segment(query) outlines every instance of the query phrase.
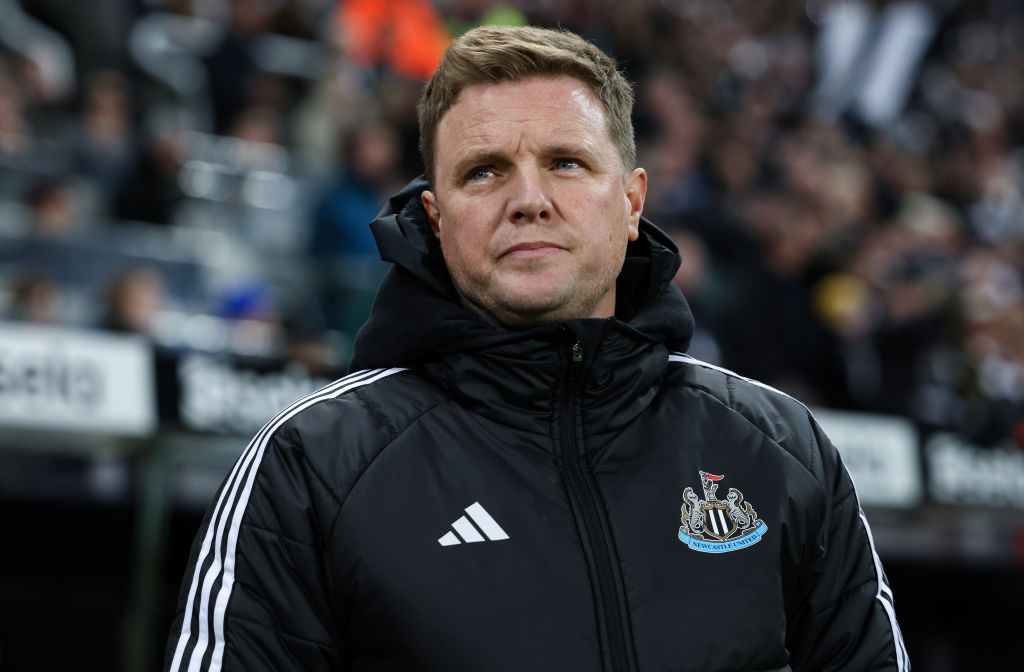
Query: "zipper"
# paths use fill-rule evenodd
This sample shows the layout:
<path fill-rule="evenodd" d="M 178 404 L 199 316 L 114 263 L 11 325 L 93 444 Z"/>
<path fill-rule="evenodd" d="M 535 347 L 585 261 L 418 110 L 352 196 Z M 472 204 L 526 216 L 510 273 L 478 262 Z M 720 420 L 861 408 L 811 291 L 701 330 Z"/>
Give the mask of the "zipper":
<path fill-rule="evenodd" d="M 585 466 L 579 450 L 576 426 L 577 399 L 581 383 L 584 355 L 583 346 L 579 339 L 574 339 L 570 351 L 570 358 L 559 398 L 559 461 L 570 499 L 579 515 L 591 547 L 597 581 L 598 600 L 604 619 L 604 628 L 612 672 L 633 670 L 630 660 L 631 645 L 623 606 L 619 599 L 618 583 L 614 569 L 609 536 L 597 502 L 593 477 Z"/>

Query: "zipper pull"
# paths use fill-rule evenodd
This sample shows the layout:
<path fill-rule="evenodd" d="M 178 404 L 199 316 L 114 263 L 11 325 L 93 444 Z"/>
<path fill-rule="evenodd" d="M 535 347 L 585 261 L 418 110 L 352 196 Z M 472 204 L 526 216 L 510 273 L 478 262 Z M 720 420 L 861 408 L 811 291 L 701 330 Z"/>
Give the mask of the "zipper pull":
<path fill-rule="evenodd" d="M 572 346 L 572 360 L 574 363 L 583 362 L 583 348 L 581 342 L 577 339 Z"/>

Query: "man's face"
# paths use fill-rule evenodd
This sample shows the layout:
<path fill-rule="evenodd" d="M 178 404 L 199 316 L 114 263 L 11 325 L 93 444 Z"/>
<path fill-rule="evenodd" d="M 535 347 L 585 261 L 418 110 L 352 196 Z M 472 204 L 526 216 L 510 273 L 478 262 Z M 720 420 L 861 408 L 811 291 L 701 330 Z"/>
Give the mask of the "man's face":
<path fill-rule="evenodd" d="M 609 134 L 603 107 L 585 84 L 567 75 L 466 87 L 439 123 L 434 161 L 435 190 L 422 192 L 422 200 L 458 292 L 468 304 L 496 324 L 513 327 L 578 318 L 612 316 L 615 309 L 615 282 L 622 265 L 628 241 L 636 240 L 646 189 L 646 173 L 639 168 L 626 175 Z"/>

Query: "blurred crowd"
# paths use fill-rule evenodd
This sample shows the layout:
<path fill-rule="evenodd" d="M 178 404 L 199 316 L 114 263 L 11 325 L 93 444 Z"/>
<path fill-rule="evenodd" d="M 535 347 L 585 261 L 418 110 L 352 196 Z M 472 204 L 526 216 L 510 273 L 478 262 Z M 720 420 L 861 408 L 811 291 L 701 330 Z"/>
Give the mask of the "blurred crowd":
<path fill-rule="evenodd" d="M 309 368 L 345 365 L 352 335 L 366 315 L 383 268 L 366 225 L 390 193 L 420 172 L 414 102 L 448 40 L 480 22 L 561 26 L 581 33 L 615 56 L 636 86 L 638 159 L 651 178 L 646 214 L 674 236 L 684 256 L 678 278 L 698 321 L 692 354 L 788 391 L 809 404 L 906 415 L 927 429 L 955 429 L 986 445 L 1013 438 L 1024 446 L 1024 102 L 1024 6 L 1011 0 L 345 0 L 0 0 L 0 317 L 144 333 L 163 346 L 297 357 Z"/>

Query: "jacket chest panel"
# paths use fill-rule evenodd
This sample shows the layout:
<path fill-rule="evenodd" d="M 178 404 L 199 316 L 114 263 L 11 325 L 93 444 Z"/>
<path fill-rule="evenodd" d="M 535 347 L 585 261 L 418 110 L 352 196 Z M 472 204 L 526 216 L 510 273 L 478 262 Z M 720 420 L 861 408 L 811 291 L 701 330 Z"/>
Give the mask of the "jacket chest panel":
<path fill-rule="evenodd" d="M 364 475 L 346 502 L 337 524 L 332 556 L 344 565 L 331 568 L 340 577 L 338 603 L 346 605 L 348 638 L 355 651 L 372 659 L 389 658 L 398 661 L 393 669 L 433 669 L 444 670 L 601 669 L 589 579 L 575 526 L 550 452 L 491 436 L 472 421 L 444 416 L 423 422 L 417 435 L 388 448 Z"/>
<path fill-rule="evenodd" d="M 654 407 L 650 416 L 595 453 L 592 465 L 595 481 L 607 511 L 608 521 L 629 603 L 630 622 L 639 669 L 678 669 L 680 659 L 693 664 L 692 669 L 719 669 L 726 659 L 731 669 L 777 669 L 789 659 L 785 644 L 787 579 L 795 574 L 805 539 L 813 536 L 814 523 L 798 512 L 819 495 L 814 479 L 799 463 L 749 422 L 737 422 L 734 413 L 715 404 L 707 408 L 670 399 Z"/>
<path fill-rule="evenodd" d="M 414 436 L 401 439 L 379 456 L 349 497 L 337 526 L 335 558 L 346 558 L 340 601 L 347 605 L 349 640 L 368 655 L 388 654 L 417 669 L 601 669 L 602 631 L 596 602 L 593 552 L 556 460 L 543 444 L 551 437 L 503 432 L 472 417 L 455 414 L 423 421 Z M 778 456 L 780 450 L 750 425 L 713 432 L 717 419 L 702 413 L 681 416 L 657 405 L 648 419 L 604 444 L 581 461 L 606 517 L 603 522 L 625 604 L 628 636 L 639 669 L 656 669 L 673 661 L 693 661 L 695 670 L 721 661 L 725 650 L 738 669 L 773 669 L 785 664 L 785 624 L 779 578 L 788 554 L 786 539 L 795 538 L 789 506 L 808 478 Z M 687 488 L 710 506 L 702 509 L 705 544 L 739 542 L 736 548 L 710 553 L 681 540 Z M 728 506 L 731 491 L 741 493 L 740 512 L 751 509 L 766 529 L 751 543 Z M 711 499 L 705 491 L 701 471 L 721 477 Z M 488 661 L 495 651 L 515 651 L 500 662 Z"/>

